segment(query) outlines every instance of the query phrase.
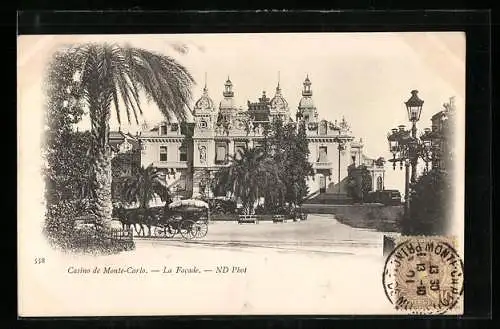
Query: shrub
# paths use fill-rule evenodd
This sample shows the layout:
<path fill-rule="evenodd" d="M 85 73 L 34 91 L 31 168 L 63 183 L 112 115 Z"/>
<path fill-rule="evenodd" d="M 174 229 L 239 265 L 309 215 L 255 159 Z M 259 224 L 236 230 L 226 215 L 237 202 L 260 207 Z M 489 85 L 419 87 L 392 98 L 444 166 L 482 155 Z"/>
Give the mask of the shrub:
<path fill-rule="evenodd" d="M 113 239 L 109 239 L 108 232 L 94 228 L 75 229 L 75 219 L 78 217 L 88 215 L 90 208 L 90 202 L 87 200 L 74 200 L 72 201 L 63 201 L 56 204 L 52 204 L 47 207 L 46 218 L 44 232 L 51 246 L 57 249 L 67 252 L 105 254 L 115 253 L 135 248 L 133 243 Z"/>
<path fill-rule="evenodd" d="M 232 200 L 210 199 L 209 198 L 208 202 L 210 209 L 211 214 L 217 215 L 228 214 L 236 214 L 237 212 L 237 207 L 236 202 Z"/>
<path fill-rule="evenodd" d="M 352 163 L 348 168 L 348 177 L 347 190 L 348 196 L 352 198 L 356 202 L 364 203 L 365 198 L 372 189 L 372 182 L 370 173 L 365 165 L 361 165 L 357 167 Z"/>
<path fill-rule="evenodd" d="M 266 205 L 261 205 L 257 206 L 255 210 L 255 214 L 260 215 L 291 215 L 293 210 L 293 208 L 291 212 L 291 209 L 283 205 L 276 205 L 270 204 L 272 205 L 264 206 Z"/>
<path fill-rule="evenodd" d="M 452 188 L 450 176 L 447 172 L 440 170 L 433 170 L 419 177 L 414 187 L 414 190 L 410 199 L 410 213 L 409 220 L 402 223 L 402 229 L 405 234 L 420 235 L 442 235 L 446 233 L 450 220 L 452 207 L 451 207 L 449 198 L 452 192 Z"/>

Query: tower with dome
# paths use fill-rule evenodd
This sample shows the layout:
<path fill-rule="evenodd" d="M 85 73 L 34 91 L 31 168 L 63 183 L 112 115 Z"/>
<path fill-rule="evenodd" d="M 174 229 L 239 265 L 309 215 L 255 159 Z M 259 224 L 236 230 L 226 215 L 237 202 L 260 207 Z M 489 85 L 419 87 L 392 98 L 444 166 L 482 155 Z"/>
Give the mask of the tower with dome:
<path fill-rule="evenodd" d="M 179 129 L 179 123 L 162 123 L 140 134 L 142 148 L 141 163 L 144 167 L 152 164 L 164 172 L 165 184 L 186 198 L 200 196 L 200 188 L 203 177 L 210 175 L 221 168 L 229 165 L 229 159 L 239 154 L 239 150 L 258 147 L 263 140 L 264 127 L 278 117 L 285 123 L 296 122 L 304 122 L 310 151 L 309 158 L 314 170 L 314 176 L 307 181 L 311 197 L 324 193 L 346 194 L 347 169 L 352 164 L 358 165 L 365 164 L 373 177 L 373 189 L 383 188 L 384 166 L 363 154 L 363 144 L 361 140 L 356 140 L 352 135 L 349 125 L 343 117 L 333 122 L 321 119 L 313 100 L 312 83 L 308 74 L 303 82 L 300 100 L 294 115 L 281 89 L 279 78 L 273 95 L 270 99 L 264 90 L 256 102 L 247 101 L 246 109 L 239 107 L 236 100 L 234 86 L 229 76 L 223 85 L 222 96 L 218 103 L 214 102 L 209 93 L 206 81 L 201 95 L 194 105 L 192 122 L 180 123 L 184 127 L 191 127 L 191 129 Z"/>

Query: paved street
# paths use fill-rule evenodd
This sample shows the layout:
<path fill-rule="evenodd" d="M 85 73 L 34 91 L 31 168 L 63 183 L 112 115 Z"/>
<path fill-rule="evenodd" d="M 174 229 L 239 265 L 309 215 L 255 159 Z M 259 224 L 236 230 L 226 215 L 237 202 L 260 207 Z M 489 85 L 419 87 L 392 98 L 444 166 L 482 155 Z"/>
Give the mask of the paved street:
<path fill-rule="evenodd" d="M 177 236 L 173 239 L 158 239 L 136 238 L 137 249 L 146 248 L 153 246 L 158 247 L 163 245 L 178 248 L 201 249 L 219 249 L 241 251 L 248 251 L 291 252 L 326 254 L 382 255 L 382 249 L 383 233 L 364 229 L 356 229 L 338 222 L 333 215 L 323 214 L 309 215 L 308 221 L 283 223 L 261 222 L 257 224 L 238 224 L 234 222 L 216 222 L 209 225 L 207 237 L 200 239 L 186 241 Z"/>
<path fill-rule="evenodd" d="M 385 261 L 382 251 L 383 233 L 362 229 L 356 229 L 340 223 L 331 215 L 309 215 L 308 221 L 280 223 L 264 222 L 240 225 L 233 222 L 219 222 L 209 225 L 208 235 L 203 239 L 187 241 L 177 240 L 136 238 L 136 251 L 121 255 L 124 261 L 133 258 L 148 267 L 162 270 L 164 266 L 174 268 L 175 273 L 179 267 L 190 269 L 196 266 L 202 274 L 165 276 L 170 279 L 161 281 L 163 291 L 168 291 L 169 298 L 176 301 L 168 304 L 169 309 L 182 309 L 178 303 L 186 299 L 186 292 L 193 293 L 203 306 L 204 312 L 231 314 L 275 314 L 284 312 L 291 314 L 352 314 L 354 309 L 358 314 L 381 314 L 395 311 L 387 301 L 381 282 L 381 275 Z M 142 289 L 163 298 L 157 291 L 158 283 L 147 279 Z M 225 274 L 217 273 L 217 266 L 227 266 L 229 273 Z M 244 269 L 244 273 L 233 273 L 234 267 Z"/>

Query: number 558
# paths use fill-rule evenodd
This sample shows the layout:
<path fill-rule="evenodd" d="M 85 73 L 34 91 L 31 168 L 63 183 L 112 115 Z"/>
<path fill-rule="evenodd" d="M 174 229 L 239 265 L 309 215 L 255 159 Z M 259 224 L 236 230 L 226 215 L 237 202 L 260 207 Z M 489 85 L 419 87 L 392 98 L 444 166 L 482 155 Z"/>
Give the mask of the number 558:
<path fill-rule="evenodd" d="M 34 259 L 34 263 L 37 264 L 44 264 L 45 262 L 45 258 L 43 257 L 38 257 Z"/>

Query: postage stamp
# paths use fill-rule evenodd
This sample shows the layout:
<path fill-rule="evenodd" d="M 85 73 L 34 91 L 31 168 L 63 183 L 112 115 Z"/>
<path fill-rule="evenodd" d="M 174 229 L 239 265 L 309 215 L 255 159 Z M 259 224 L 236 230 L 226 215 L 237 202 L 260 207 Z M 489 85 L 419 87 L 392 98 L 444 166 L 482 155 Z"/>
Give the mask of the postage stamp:
<path fill-rule="evenodd" d="M 415 237 L 401 237 L 392 253 L 387 257 L 383 274 L 383 285 L 387 297 L 396 309 L 413 314 L 443 314 L 455 308 L 463 294 L 464 277 L 463 262 L 456 249 L 456 244 L 452 238 L 437 236 L 419 236 Z"/>

